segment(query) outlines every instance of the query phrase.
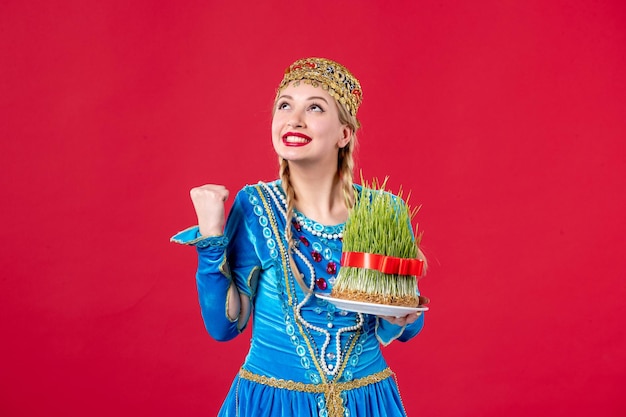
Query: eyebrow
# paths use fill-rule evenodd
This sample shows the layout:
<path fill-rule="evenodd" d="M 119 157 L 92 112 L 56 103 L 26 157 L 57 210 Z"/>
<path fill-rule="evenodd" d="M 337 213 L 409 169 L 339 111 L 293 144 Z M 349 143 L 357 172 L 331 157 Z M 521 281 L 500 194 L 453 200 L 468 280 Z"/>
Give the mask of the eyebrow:
<path fill-rule="evenodd" d="M 321 100 L 328 104 L 328 102 L 324 97 L 318 96 L 311 96 L 306 99 L 307 101 L 320 100 Z M 279 100 L 280 99 L 284 98 L 293 100 L 293 97 L 288 95 L 283 95 L 279 96 Z"/>

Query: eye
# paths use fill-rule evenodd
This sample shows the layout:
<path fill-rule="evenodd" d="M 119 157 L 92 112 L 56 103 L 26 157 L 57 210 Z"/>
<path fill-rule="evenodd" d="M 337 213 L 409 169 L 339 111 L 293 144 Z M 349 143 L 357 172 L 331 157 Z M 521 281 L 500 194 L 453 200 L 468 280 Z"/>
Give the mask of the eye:
<path fill-rule="evenodd" d="M 311 111 L 318 112 L 324 112 L 324 109 L 318 104 L 316 103 L 314 103 L 310 105 L 308 109 Z"/>
<path fill-rule="evenodd" d="M 290 105 L 286 102 L 282 101 L 284 102 L 281 102 L 277 103 L 276 109 L 278 110 L 282 110 L 289 109 L 290 107 Z"/>

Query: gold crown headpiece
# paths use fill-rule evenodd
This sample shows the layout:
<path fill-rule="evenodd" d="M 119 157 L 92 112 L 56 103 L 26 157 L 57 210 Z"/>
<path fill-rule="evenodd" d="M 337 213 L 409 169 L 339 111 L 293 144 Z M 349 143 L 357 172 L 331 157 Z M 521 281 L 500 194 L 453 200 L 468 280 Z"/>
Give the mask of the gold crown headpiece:
<path fill-rule="evenodd" d="M 297 61 L 290 65 L 285 71 L 285 75 L 278 88 L 278 92 L 292 81 L 297 80 L 302 80 L 309 81 L 316 87 L 319 85 L 341 104 L 345 106 L 352 116 L 356 116 L 357 111 L 362 101 L 362 91 L 359 81 L 343 66 L 334 61 L 322 58 L 305 58 Z"/>

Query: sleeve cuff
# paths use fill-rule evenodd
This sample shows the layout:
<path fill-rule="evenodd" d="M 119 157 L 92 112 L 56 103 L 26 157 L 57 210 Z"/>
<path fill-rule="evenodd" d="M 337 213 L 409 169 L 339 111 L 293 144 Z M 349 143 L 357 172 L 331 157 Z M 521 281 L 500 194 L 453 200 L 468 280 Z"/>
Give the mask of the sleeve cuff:
<path fill-rule="evenodd" d="M 376 321 L 375 334 L 380 344 L 384 346 L 388 346 L 392 342 L 401 336 L 406 326 L 401 326 L 393 324 L 379 317 L 376 317 Z"/>
<path fill-rule="evenodd" d="M 170 242 L 184 245 L 195 246 L 198 248 L 214 247 L 219 248 L 226 248 L 229 239 L 224 235 L 216 236 L 202 236 L 200 235 L 198 226 L 193 226 L 191 227 L 179 232 L 170 238 Z"/>

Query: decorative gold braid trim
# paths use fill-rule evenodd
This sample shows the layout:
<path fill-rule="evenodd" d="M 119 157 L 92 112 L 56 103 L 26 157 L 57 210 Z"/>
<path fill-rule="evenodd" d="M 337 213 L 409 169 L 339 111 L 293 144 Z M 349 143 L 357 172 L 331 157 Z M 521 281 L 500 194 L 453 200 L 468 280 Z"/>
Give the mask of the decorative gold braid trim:
<path fill-rule="evenodd" d="M 285 282 L 285 288 L 287 292 L 290 307 L 295 308 L 296 304 L 293 299 L 290 289 L 289 280 L 289 274 L 287 264 L 286 250 L 282 243 L 282 239 L 279 233 L 274 214 L 270 209 L 269 204 L 266 199 L 260 186 L 256 186 L 257 193 L 258 193 L 262 202 L 273 230 L 280 253 L 282 262 Z M 309 340 L 298 320 L 294 320 L 300 332 L 304 339 L 315 367 L 324 383 L 328 382 L 326 376 L 319 363 L 315 350 L 311 345 Z"/>
<path fill-rule="evenodd" d="M 258 266 L 254 266 L 256 267 L 253 267 L 248 276 L 246 280 L 246 282 L 251 292 L 251 297 L 255 295 L 256 291 L 256 283 L 253 283 L 253 279 L 257 279 L 257 283 L 258 282 L 258 274 L 261 268 Z"/>
<path fill-rule="evenodd" d="M 269 220 L 276 238 L 276 241 L 280 251 L 283 268 L 285 275 L 285 288 L 287 292 L 290 307 L 293 306 L 292 297 L 289 285 L 288 278 L 288 272 L 286 260 L 285 256 L 282 256 L 284 252 L 284 247 L 279 233 L 274 214 L 271 210 L 267 201 L 263 193 L 262 187 L 257 185 L 255 188 L 263 204 L 265 210 L 268 215 Z"/>
<path fill-rule="evenodd" d="M 226 256 L 224 256 L 224 257 L 218 269 L 219 269 L 220 273 L 226 277 L 232 280 L 232 277 L 230 269 Z"/>
<path fill-rule="evenodd" d="M 338 372 L 335 378 L 337 378 L 341 377 L 347 365 L 348 361 L 348 360 L 353 349 L 361 335 L 362 330 L 361 328 L 357 329 L 357 330 L 349 347 L 345 353 L 344 359 Z"/>
<path fill-rule="evenodd" d="M 306 344 L 316 369 L 318 372 L 322 380 L 322 383 L 327 383 L 327 378 L 326 374 L 319 364 L 315 350 L 311 344 L 309 338 L 306 334 L 303 328 L 301 323 L 296 318 L 295 322 Z"/>
<path fill-rule="evenodd" d="M 404 406 L 404 405 L 400 391 L 399 385 L 398 383 L 397 376 L 394 372 L 393 376 L 396 386 L 398 390 L 398 397 L 399 395 L 401 405 L 405 415 L 406 415 L 406 410 Z"/>
<path fill-rule="evenodd" d="M 344 411 L 343 400 L 341 396 L 342 392 L 363 387 L 380 382 L 390 377 L 395 375 L 388 367 L 379 372 L 365 377 L 346 382 L 334 382 L 319 384 L 310 384 L 288 380 L 281 379 L 255 374 L 245 369 L 241 368 L 239 372 L 240 378 L 264 385 L 274 388 L 309 393 L 323 393 L 325 397 L 329 417 L 340 417 L 344 416 Z"/>
<path fill-rule="evenodd" d="M 229 286 L 227 290 L 225 305 L 225 315 L 230 322 L 233 323 L 238 321 L 238 317 L 232 319 L 228 313 L 230 301 L 230 286 L 234 282 L 231 275 L 229 265 L 225 256 L 218 268 L 221 274 L 229 280 L 230 282 Z"/>
<path fill-rule="evenodd" d="M 284 274 L 285 282 L 285 286 L 289 301 L 289 305 L 293 308 L 296 304 L 292 298 L 289 282 L 289 275 L 287 265 L 287 258 L 285 255 L 286 251 L 281 239 L 273 212 L 270 209 L 269 204 L 263 193 L 262 187 L 256 186 L 256 190 L 260 198 L 266 212 L 274 233 L 280 251 Z M 295 320 L 300 333 L 303 337 L 308 349 L 314 365 L 322 380 L 322 385 L 328 384 L 327 376 L 320 366 L 315 350 L 311 344 L 308 336 L 299 321 Z M 361 329 L 358 329 L 350 345 L 345 354 L 345 359 L 335 377 L 340 378 L 346 368 L 350 355 L 354 348 L 361 334 Z"/>

